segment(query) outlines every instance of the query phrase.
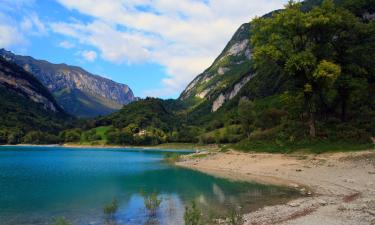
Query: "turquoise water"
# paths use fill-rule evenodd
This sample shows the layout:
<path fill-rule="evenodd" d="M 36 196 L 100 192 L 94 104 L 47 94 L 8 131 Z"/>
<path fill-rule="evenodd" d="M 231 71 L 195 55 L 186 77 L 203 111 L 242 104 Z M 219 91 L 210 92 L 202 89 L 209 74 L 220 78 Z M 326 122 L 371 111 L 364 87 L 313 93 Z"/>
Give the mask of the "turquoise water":
<path fill-rule="evenodd" d="M 185 206 L 190 204 L 194 199 L 202 209 L 208 209 L 218 215 L 225 215 L 231 209 L 240 207 L 244 210 L 254 210 L 265 205 L 280 203 L 285 201 L 296 195 L 294 191 L 280 187 L 260 185 L 255 183 L 233 182 L 211 176 L 195 171 L 175 167 L 163 162 L 164 151 L 132 149 L 79 149 L 56 147 L 0 147 L 0 225 L 16 224 L 20 225 L 29 224 L 49 224 L 52 218 L 63 216 L 75 224 L 103 224 L 105 217 L 103 213 L 103 207 L 114 199 L 118 200 L 119 208 L 113 219 L 118 224 L 146 224 L 153 220 L 160 224 L 183 224 L 183 215 Z M 157 192 L 162 199 L 161 207 L 158 209 L 156 217 L 151 218 L 144 206 L 143 199 L 140 194 L 141 190 L 147 193 Z"/>

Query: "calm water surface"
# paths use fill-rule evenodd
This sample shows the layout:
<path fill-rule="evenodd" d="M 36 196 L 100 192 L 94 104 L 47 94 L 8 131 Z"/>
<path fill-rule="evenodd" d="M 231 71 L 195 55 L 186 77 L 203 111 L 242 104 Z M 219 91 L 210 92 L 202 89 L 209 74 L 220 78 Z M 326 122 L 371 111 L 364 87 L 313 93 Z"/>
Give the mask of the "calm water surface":
<path fill-rule="evenodd" d="M 265 205 L 275 204 L 284 202 L 296 196 L 296 192 L 286 188 L 271 186 L 267 186 L 255 183 L 233 182 L 194 171 L 175 167 L 163 162 L 165 151 L 133 149 L 79 149 L 56 147 L 0 147 L 0 225 L 12 224 L 23 225 L 49 224 L 52 218 L 63 216 L 75 224 L 102 224 L 105 220 L 103 213 L 103 207 L 115 198 L 119 203 L 119 209 L 114 218 L 116 224 L 147 224 L 151 220 L 160 224 L 183 224 L 184 207 L 194 201 L 203 209 L 209 209 L 210 213 L 218 215 L 225 215 L 234 208 L 245 210 L 254 210 Z M 148 193 L 157 192 L 162 199 L 162 203 L 155 218 L 151 218 L 144 207 L 141 191 Z"/>

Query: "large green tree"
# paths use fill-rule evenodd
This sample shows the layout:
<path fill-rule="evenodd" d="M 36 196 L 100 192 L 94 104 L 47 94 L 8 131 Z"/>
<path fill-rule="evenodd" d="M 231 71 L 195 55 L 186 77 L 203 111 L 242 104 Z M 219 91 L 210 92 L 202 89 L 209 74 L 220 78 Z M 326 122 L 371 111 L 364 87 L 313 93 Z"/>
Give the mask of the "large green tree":
<path fill-rule="evenodd" d="M 351 12 L 342 8 L 336 7 L 332 0 L 325 0 L 321 6 L 316 7 L 309 11 L 305 12 L 301 10 L 301 4 L 291 1 L 287 4 L 285 9 L 276 13 L 271 17 L 267 18 L 258 18 L 253 21 L 253 34 L 251 39 L 254 50 L 254 57 L 255 67 L 259 68 L 271 65 L 277 65 L 282 70 L 282 75 L 294 83 L 294 91 L 302 93 L 304 97 L 305 107 L 309 117 L 310 136 L 315 137 L 316 133 L 315 121 L 317 112 L 322 109 L 322 104 L 324 104 L 324 94 L 330 90 L 342 74 L 343 70 L 343 65 L 339 55 L 344 48 L 340 45 L 343 40 L 347 40 L 352 32 L 353 27 L 357 27 L 358 23 L 358 18 L 354 16 Z M 345 86 L 344 78 L 341 84 Z"/>

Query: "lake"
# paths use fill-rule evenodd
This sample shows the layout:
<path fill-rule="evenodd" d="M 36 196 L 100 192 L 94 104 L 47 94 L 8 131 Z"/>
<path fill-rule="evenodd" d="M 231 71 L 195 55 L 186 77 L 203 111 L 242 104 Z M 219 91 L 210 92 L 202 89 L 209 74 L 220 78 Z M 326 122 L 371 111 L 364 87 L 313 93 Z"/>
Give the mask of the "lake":
<path fill-rule="evenodd" d="M 118 210 L 112 219 L 115 224 L 125 224 L 130 225 L 147 224 L 151 221 L 155 224 L 183 224 L 183 216 L 185 207 L 191 205 L 193 200 L 204 212 L 213 214 L 217 216 L 226 216 L 231 210 L 251 211 L 267 205 L 283 203 L 298 195 L 297 191 L 282 187 L 265 185 L 254 183 L 236 182 L 211 176 L 195 171 L 176 167 L 163 161 L 166 151 L 160 150 L 93 148 L 35 147 L 8 147 L 2 146 L 0 150 L 0 225 L 50 224 L 53 218 L 64 216 L 74 224 L 102 224 L 107 220 L 102 209 L 115 198 L 119 204 Z M 141 192 L 149 194 L 155 192 L 163 200 L 155 216 L 151 216 L 144 206 L 144 201 Z M 175 151 L 185 155 L 186 151 Z"/>

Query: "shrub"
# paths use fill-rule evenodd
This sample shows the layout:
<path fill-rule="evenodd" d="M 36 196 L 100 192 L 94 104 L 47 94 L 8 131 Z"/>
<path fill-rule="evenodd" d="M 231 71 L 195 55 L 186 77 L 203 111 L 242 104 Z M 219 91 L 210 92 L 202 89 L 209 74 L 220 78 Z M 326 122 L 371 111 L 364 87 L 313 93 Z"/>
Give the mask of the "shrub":
<path fill-rule="evenodd" d="M 180 159 L 180 154 L 174 152 L 172 153 L 173 152 L 169 152 L 165 154 L 164 157 L 164 161 L 170 163 L 174 163 L 179 161 Z"/>

